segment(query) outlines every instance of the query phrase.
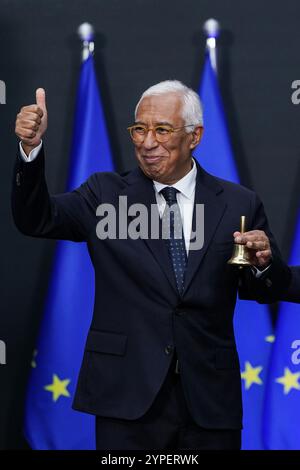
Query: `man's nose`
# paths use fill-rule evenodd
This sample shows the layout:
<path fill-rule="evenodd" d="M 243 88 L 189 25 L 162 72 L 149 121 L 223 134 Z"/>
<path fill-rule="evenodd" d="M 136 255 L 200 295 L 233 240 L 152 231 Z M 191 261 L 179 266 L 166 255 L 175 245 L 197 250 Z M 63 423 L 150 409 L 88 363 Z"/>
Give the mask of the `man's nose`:
<path fill-rule="evenodd" d="M 143 143 L 143 144 L 146 149 L 150 149 L 155 147 L 159 144 L 158 143 L 155 136 L 155 131 L 151 129 L 146 133 L 145 139 Z"/>

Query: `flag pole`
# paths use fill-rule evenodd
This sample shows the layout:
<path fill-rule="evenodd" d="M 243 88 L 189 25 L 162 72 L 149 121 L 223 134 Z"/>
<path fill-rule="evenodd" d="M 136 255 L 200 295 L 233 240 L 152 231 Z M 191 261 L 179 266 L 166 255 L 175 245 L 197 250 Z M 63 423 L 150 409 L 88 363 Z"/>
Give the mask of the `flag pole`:
<path fill-rule="evenodd" d="M 82 41 L 82 59 L 83 63 L 90 55 L 93 55 L 94 51 L 94 30 L 93 26 L 89 23 L 86 22 L 81 24 L 78 28 L 77 32 L 79 36 Z"/>
<path fill-rule="evenodd" d="M 219 35 L 220 31 L 220 25 L 218 21 L 212 18 L 210 18 L 203 24 L 203 28 L 204 32 L 206 35 L 206 48 L 210 58 L 211 65 L 213 69 L 217 76 L 217 61 L 216 44 L 216 40 Z"/>

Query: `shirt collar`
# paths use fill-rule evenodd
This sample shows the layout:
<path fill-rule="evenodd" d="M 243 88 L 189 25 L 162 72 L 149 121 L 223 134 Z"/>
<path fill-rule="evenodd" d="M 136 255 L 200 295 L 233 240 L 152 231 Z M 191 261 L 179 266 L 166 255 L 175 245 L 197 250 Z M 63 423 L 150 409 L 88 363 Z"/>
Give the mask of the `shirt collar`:
<path fill-rule="evenodd" d="M 153 181 L 154 186 L 156 191 L 159 192 L 164 188 L 167 186 L 171 186 L 177 189 L 185 196 L 190 199 L 192 198 L 193 192 L 194 192 L 196 183 L 197 167 L 194 159 L 192 157 L 192 161 L 193 165 L 191 170 L 182 178 L 172 185 L 170 185 L 164 184 L 154 180 Z"/>

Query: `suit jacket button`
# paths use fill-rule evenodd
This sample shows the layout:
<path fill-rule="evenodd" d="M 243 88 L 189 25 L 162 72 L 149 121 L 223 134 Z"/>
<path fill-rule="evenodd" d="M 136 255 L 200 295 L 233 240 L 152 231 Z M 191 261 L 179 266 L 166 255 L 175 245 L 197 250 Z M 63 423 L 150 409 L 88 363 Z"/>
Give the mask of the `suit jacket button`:
<path fill-rule="evenodd" d="M 19 186 L 21 185 L 21 176 L 20 172 L 17 172 L 16 175 L 16 185 Z"/>
<path fill-rule="evenodd" d="M 185 312 L 184 311 L 177 308 L 175 310 L 175 314 L 181 316 L 182 314 L 183 316 Z"/>
<path fill-rule="evenodd" d="M 272 282 L 268 277 L 265 282 L 265 283 L 267 287 L 271 287 L 272 286 Z"/>
<path fill-rule="evenodd" d="M 172 352 L 173 348 L 173 346 L 171 345 L 167 345 L 165 348 L 165 353 L 168 355 Z"/>
<path fill-rule="evenodd" d="M 176 306 L 174 311 L 176 315 L 183 315 L 185 313 L 184 310 L 182 310 L 183 305 L 179 305 L 177 306 Z"/>

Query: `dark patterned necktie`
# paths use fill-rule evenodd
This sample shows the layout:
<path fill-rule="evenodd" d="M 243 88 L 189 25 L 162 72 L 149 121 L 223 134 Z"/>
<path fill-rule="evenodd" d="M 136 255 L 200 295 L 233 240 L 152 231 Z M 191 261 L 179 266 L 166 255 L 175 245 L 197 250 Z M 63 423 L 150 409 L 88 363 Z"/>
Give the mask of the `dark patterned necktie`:
<path fill-rule="evenodd" d="M 165 235 L 170 257 L 172 262 L 177 286 L 180 295 L 183 291 L 184 287 L 184 279 L 187 261 L 187 257 L 180 210 L 177 202 L 176 193 L 179 192 L 176 188 L 168 186 L 163 189 L 160 192 L 165 198 L 167 205 L 162 216 L 163 228 L 163 235 Z M 166 210 L 168 205 L 170 211 Z"/>

